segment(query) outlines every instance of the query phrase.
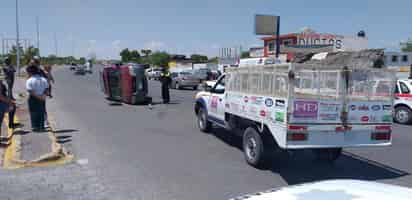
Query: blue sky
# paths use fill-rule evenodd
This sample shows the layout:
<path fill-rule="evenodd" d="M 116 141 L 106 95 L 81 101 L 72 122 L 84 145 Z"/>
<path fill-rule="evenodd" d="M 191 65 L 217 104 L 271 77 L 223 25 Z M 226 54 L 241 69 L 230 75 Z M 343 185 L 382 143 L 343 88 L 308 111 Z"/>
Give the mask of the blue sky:
<path fill-rule="evenodd" d="M 72 41 L 75 45 L 75 56 L 86 56 L 91 52 L 95 52 L 99 58 L 117 58 L 119 50 L 126 47 L 134 49 L 148 48 L 166 50 L 171 53 L 200 53 L 210 55 L 218 55 L 218 47 L 230 47 L 241 44 L 244 48 L 264 44 L 253 34 L 254 14 L 272 14 L 281 16 L 281 33 L 297 32 L 304 27 L 309 27 L 319 32 L 353 35 L 360 30 L 365 30 L 369 40 L 369 46 L 397 50 L 399 42 L 412 36 L 412 0 L 348 0 L 342 1 L 320 0 L 303 1 L 291 0 L 190 0 L 89 0 L 19 0 L 20 6 L 20 22 L 21 37 L 33 39 L 33 44 L 36 37 L 35 17 L 40 16 L 41 48 L 43 54 L 49 54 L 54 52 L 54 43 L 53 36 L 55 32 L 59 42 L 59 55 L 71 55 Z M 15 0 L 2 0 L 0 11 L 1 24 L 0 29 L 0 37 L 15 37 Z"/>

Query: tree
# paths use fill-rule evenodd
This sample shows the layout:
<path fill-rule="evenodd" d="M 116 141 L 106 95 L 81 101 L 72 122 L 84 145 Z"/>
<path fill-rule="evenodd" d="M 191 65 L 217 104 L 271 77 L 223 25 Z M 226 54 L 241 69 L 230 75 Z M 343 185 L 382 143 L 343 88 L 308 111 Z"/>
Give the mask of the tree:
<path fill-rule="evenodd" d="M 143 53 L 145 57 L 147 57 L 153 52 L 149 49 L 142 49 L 141 51 L 142 55 Z"/>
<path fill-rule="evenodd" d="M 407 42 L 403 43 L 401 43 L 401 51 L 404 52 L 412 52 L 412 41 L 410 38 Z"/>
<path fill-rule="evenodd" d="M 79 63 L 77 64 L 85 64 L 86 62 L 86 58 L 82 57 L 79 58 Z"/>
<path fill-rule="evenodd" d="M 127 47 L 126 49 L 123 49 L 120 53 L 122 63 L 123 62 L 129 62 L 131 58 L 131 53 Z"/>
<path fill-rule="evenodd" d="M 218 64 L 219 62 L 219 58 L 218 57 L 215 57 L 211 58 L 207 61 L 210 63 Z"/>
<path fill-rule="evenodd" d="M 162 67 L 166 67 L 168 64 L 170 60 L 170 55 L 166 52 L 154 52 L 154 53 L 150 55 L 150 58 L 151 64 L 157 66 Z"/>
<path fill-rule="evenodd" d="M 241 58 L 249 58 L 250 57 L 250 53 L 247 51 L 245 51 L 241 53 Z"/>
<path fill-rule="evenodd" d="M 33 47 L 34 46 L 31 46 L 26 49 L 22 58 L 23 60 L 23 64 L 28 64 L 33 57 L 38 55 L 39 51 L 38 49 Z"/>
<path fill-rule="evenodd" d="M 204 63 L 208 61 L 208 57 L 204 55 L 196 54 L 192 54 L 190 57 L 193 63 Z"/>
<path fill-rule="evenodd" d="M 131 51 L 130 52 L 130 59 L 129 61 L 131 62 L 140 63 L 141 60 L 139 52 L 137 50 L 133 50 Z"/>
<path fill-rule="evenodd" d="M 15 66 L 16 64 L 17 66 L 17 61 L 16 63 L 17 57 L 17 48 L 16 46 L 12 46 L 11 50 L 8 57 L 10 58 L 11 62 L 11 64 Z M 23 64 L 22 61 L 23 63 L 23 55 L 24 51 L 22 47 L 19 48 L 20 56 L 20 63 Z"/>

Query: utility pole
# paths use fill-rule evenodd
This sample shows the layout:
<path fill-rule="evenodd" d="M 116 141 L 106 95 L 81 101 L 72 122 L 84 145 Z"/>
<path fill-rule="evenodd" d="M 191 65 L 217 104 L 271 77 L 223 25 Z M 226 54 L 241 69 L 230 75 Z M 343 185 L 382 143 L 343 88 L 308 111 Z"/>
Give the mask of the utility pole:
<path fill-rule="evenodd" d="M 19 17 L 18 10 L 18 0 L 14 1 L 16 2 L 16 45 L 17 49 L 16 54 L 16 62 L 17 74 L 20 75 L 20 51 L 19 34 L 19 20 L 18 15 Z"/>
<path fill-rule="evenodd" d="M 37 45 L 38 55 L 40 58 L 40 39 L 39 24 L 39 18 L 37 15 L 36 20 L 36 24 L 37 40 Z"/>
<path fill-rule="evenodd" d="M 57 37 L 56 33 L 54 33 L 54 37 L 55 47 L 55 54 L 57 58 L 58 56 L 58 46 Z"/>

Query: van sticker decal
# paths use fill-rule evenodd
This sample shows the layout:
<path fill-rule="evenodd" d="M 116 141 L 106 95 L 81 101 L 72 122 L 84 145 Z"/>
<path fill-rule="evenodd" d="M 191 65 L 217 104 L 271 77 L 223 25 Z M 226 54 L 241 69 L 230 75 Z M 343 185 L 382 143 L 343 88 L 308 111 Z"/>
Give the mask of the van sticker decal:
<path fill-rule="evenodd" d="M 379 111 L 381 108 L 381 106 L 379 105 L 374 105 L 370 108 L 374 111 Z"/>
<path fill-rule="evenodd" d="M 275 120 L 278 122 L 284 122 L 284 113 L 282 112 L 276 112 L 275 115 Z"/>
<path fill-rule="evenodd" d="M 383 105 L 382 108 L 384 110 L 391 110 L 392 108 L 392 106 L 390 105 Z"/>
<path fill-rule="evenodd" d="M 293 117 L 298 118 L 313 119 L 317 119 L 318 111 L 318 102 L 316 101 L 305 101 L 301 100 L 303 101 L 296 101 L 294 102 L 294 106 Z"/>
<path fill-rule="evenodd" d="M 281 108 L 285 107 L 285 102 L 286 101 L 277 99 L 276 101 L 275 99 L 275 107 L 281 107 Z"/>
<path fill-rule="evenodd" d="M 270 98 L 266 98 L 265 101 L 265 105 L 268 107 L 272 107 L 273 105 L 273 100 Z"/>

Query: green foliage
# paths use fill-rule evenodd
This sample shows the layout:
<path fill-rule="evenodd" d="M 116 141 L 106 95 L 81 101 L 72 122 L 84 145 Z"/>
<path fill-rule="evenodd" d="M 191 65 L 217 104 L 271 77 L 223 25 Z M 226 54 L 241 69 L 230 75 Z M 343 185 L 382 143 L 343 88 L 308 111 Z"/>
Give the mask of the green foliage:
<path fill-rule="evenodd" d="M 408 40 L 407 42 L 402 44 L 401 51 L 404 52 L 412 52 L 412 40 Z"/>
<path fill-rule="evenodd" d="M 76 64 L 85 64 L 86 62 L 86 58 L 84 57 L 80 57 L 78 63 Z"/>
<path fill-rule="evenodd" d="M 154 52 L 154 53 L 150 55 L 150 60 L 152 65 L 162 67 L 166 67 L 168 64 L 170 60 L 170 55 L 166 52 Z"/>
<path fill-rule="evenodd" d="M 39 51 L 38 49 L 31 46 L 29 47 L 28 47 L 22 56 L 23 61 L 22 64 L 28 64 L 33 57 L 39 55 Z"/>
<path fill-rule="evenodd" d="M 141 51 L 142 55 L 143 53 L 145 57 L 147 57 L 153 52 L 149 49 L 142 49 Z"/>
<path fill-rule="evenodd" d="M 208 57 L 204 55 L 196 54 L 192 54 L 190 57 L 193 63 L 204 63 L 208 61 Z"/>
<path fill-rule="evenodd" d="M 139 53 L 139 51 L 135 50 L 130 50 L 127 48 L 125 49 L 124 49 L 120 52 L 121 60 L 121 61 L 125 63 L 130 62 L 140 63 L 141 61 L 141 57 Z"/>
<path fill-rule="evenodd" d="M 122 63 L 123 62 L 129 62 L 131 58 L 131 53 L 127 47 L 126 49 L 123 49 L 120 53 Z"/>
<path fill-rule="evenodd" d="M 241 53 L 241 58 L 249 58 L 250 56 L 249 52 L 247 51 L 245 51 Z"/>
<path fill-rule="evenodd" d="M 210 58 L 208 61 L 208 63 L 212 63 L 217 64 L 219 63 L 219 61 L 218 57 L 212 57 L 214 58 Z"/>

